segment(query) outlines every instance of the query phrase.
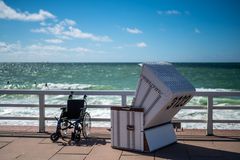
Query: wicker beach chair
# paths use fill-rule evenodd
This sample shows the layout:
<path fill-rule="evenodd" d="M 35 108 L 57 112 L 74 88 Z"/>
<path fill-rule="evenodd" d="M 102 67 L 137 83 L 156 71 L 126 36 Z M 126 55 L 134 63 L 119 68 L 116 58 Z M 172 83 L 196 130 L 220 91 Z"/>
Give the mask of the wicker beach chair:
<path fill-rule="evenodd" d="M 111 107 L 111 117 L 112 147 L 117 148 L 121 148 L 140 151 L 152 151 L 176 142 L 177 140 L 171 120 L 187 102 L 188 103 L 193 96 L 195 89 L 174 67 L 172 64 L 165 62 L 159 63 L 144 63 L 142 66 L 142 70 L 133 102 L 131 107 Z"/>

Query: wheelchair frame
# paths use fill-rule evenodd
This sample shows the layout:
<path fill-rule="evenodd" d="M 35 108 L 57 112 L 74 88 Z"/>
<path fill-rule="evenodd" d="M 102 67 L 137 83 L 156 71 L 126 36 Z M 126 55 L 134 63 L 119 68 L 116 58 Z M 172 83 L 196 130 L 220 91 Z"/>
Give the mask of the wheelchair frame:
<path fill-rule="evenodd" d="M 63 140 L 64 138 L 62 132 L 66 132 L 64 133 L 66 136 L 68 128 L 69 129 L 72 129 L 73 127 L 73 131 L 71 134 L 71 140 L 75 142 L 79 142 L 81 139 L 81 132 L 84 138 L 88 138 L 90 132 L 91 126 L 91 117 L 89 113 L 87 112 L 86 111 L 87 108 L 86 95 L 84 95 L 83 99 L 71 99 L 72 97 L 72 92 L 70 96 L 69 95 L 68 103 L 67 107 L 62 107 L 61 110 L 62 110 L 59 118 L 55 117 L 55 118 L 57 121 L 57 125 L 56 132 L 52 133 L 50 137 L 50 139 L 54 142 L 55 142 L 61 137 Z M 72 114 L 75 114 L 74 116 L 70 113 L 72 112 L 68 112 L 68 108 L 73 107 L 77 107 L 79 106 L 69 106 L 71 105 L 70 101 L 77 101 L 82 102 L 83 100 L 83 105 L 82 107 L 80 103 L 80 107 L 76 109 L 80 109 L 79 117 L 76 117 L 76 111 L 75 113 Z"/>

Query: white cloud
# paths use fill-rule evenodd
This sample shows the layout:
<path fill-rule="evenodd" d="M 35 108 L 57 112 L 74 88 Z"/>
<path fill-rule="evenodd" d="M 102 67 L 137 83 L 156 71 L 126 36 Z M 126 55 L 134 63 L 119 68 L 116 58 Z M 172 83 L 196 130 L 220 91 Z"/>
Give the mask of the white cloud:
<path fill-rule="evenodd" d="M 139 42 L 141 43 L 137 43 L 136 46 L 140 48 L 143 48 L 147 47 L 147 44 L 143 42 Z"/>
<path fill-rule="evenodd" d="M 190 15 L 190 12 L 186 10 L 185 11 L 173 10 L 160 10 L 156 12 L 160 15 Z"/>
<path fill-rule="evenodd" d="M 180 11 L 176 10 L 163 10 L 165 11 L 160 10 L 156 12 L 160 15 L 181 15 L 182 13 Z"/>
<path fill-rule="evenodd" d="M 14 50 L 19 50 L 21 47 L 20 43 L 17 43 L 9 44 L 5 42 L 1 42 L 0 40 L 0 53 L 10 52 L 14 52 Z"/>
<path fill-rule="evenodd" d="M 25 12 L 17 11 L 12 8 L 8 6 L 2 1 L 0 1 L 0 19 L 18 20 L 23 21 L 44 21 L 46 19 L 55 19 L 56 17 L 51 13 L 47 11 L 40 9 L 38 13 L 30 13 L 26 11 Z"/>
<path fill-rule="evenodd" d="M 148 46 L 147 45 L 145 42 L 138 42 L 140 43 L 130 44 L 126 44 L 113 47 L 115 49 L 123 49 L 127 48 L 132 47 L 144 48 Z"/>
<path fill-rule="evenodd" d="M 54 53 L 59 52 L 66 51 L 66 48 L 64 47 L 59 46 L 55 45 L 47 45 L 37 44 L 33 44 L 35 45 L 25 46 L 27 47 L 21 49 L 24 49 L 29 52 L 33 52 L 46 53 Z"/>
<path fill-rule="evenodd" d="M 201 32 L 198 28 L 194 28 L 194 31 L 196 34 L 200 34 Z"/>
<path fill-rule="evenodd" d="M 125 47 L 123 46 L 117 46 L 112 48 L 116 49 L 123 49 Z"/>
<path fill-rule="evenodd" d="M 87 39 L 89 39 L 93 41 L 106 42 L 108 42 L 113 41 L 107 36 L 101 36 L 95 35 L 91 33 L 84 32 L 78 28 L 72 26 L 76 24 L 75 21 L 67 19 L 64 20 L 54 25 L 48 26 L 43 26 L 40 28 L 36 29 L 32 29 L 31 31 L 36 33 L 40 33 L 51 34 L 55 36 L 60 37 L 65 39 L 70 38 Z"/>
<path fill-rule="evenodd" d="M 72 20 L 68 19 L 65 19 L 64 22 L 68 25 L 72 26 L 76 25 L 76 22 Z"/>
<path fill-rule="evenodd" d="M 0 42 L 0 52 L 3 52 L 8 51 L 8 45 L 4 42 Z"/>
<path fill-rule="evenodd" d="M 91 52 L 91 50 L 86 48 L 78 47 L 77 48 L 73 48 L 69 50 L 72 51 L 82 53 Z"/>
<path fill-rule="evenodd" d="M 31 29 L 31 32 L 38 33 L 47 33 L 47 30 L 44 28 L 38 28 L 36 29 Z"/>
<path fill-rule="evenodd" d="M 9 55 L 9 56 L 18 54 L 29 55 L 33 55 L 40 56 L 45 55 L 64 54 L 68 54 L 73 53 L 82 54 L 90 52 L 93 52 L 90 49 L 81 47 L 74 47 L 72 48 L 55 45 L 50 45 L 36 44 L 25 46 L 23 46 L 19 43 L 10 43 L 0 42 L 0 54 L 5 54 Z"/>
<path fill-rule="evenodd" d="M 40 23 L 41 26 L 46 26 L 47 24 L 43 21 L 41 22 Z"/>
<path fill-rule="evenodd" d="M 66 54 L 66 52 L 71 53 L 71 52 L 78 53 L 86 53 L 92 51 L 89 49 L 81 47 L 71 48 L 70 48 L 54 45 L 47 45 L 37 44 L 35 45 L 31 45 L 26 47 L 27 51 L 33 52 L 37 53 L 35 52 L 46 53 L 61 53 L 65 52 Z"/>
<path fill-rule="evenodd" d="M 46 39 L 45 42 L 49 43 L 58 44 L 63 43 L 63 40 L 61 39 Z"/>
<path fill-rule="evenodd" d="M 139 34 L 144 33 L 142 31 L 136 28 L 126 28 L 126 31 L 132 34 Z"/>
<path fill-rule="evenodd" d="M 112 40 L 107 36 L 98 36 L 91 33 L 84 32 L 83 33 L 80 29 L 72 27 L 71 25 L 68 29 L 68 30 L 62 32 L 62 36 L 63 35 L 75 38 L 84 39 L 89 39 L 95 41 L 104 42 L 108 42 Z"/>

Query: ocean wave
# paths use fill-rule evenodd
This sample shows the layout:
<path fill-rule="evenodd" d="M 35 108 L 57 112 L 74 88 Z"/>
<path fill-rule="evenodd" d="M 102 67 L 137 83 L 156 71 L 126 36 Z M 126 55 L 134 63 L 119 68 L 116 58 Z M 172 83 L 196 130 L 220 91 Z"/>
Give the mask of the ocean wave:
<path fill-rule="evenodd" d="M 28 89 L 49 90 L 112 90 L 115 88 L 110 85 L 98 85 L 90 84 L 72 83 L 41 83 L 37 84 L 14 84 L 0 85 L 0 89 Z"/>
<path fill-rule="evenodd" d="M 93 85 L 87 84 L 76 84 L 60 83 L 40 83 L 42 84 L 37 84 L 36 87 L 36 89 L 45 90 L 57 90 L 55 89 L 60 90 L 86 90 L 92 87 L 93 87 Z"/>
<path fill-rule="evenodd" d="M 213 100 L 214 105 L 220 106 L 233 105 L 238 105 L 240 104 L 240 100 L 239 97 L 218 97 L 220 98 L 215 97 Z M 208 101 L 207 97 L 196 96 L 191 99 L 191 101 L 186 105 L 198 105 L 207 106 L 207 101 Z M 205 92 L 226 92 L 237 91 L 232 89 L 216 88 L 214 89 L 210 88 L 196 88 L 196 91 Z"/>
<path fill-rule="evenodd" d="M 236 91 L 238 90 L 231 89 L 217 88 L 212 89 L 214 88 L 196 88 L 196 91 L 211 92 L 215 92 L 213 91 L 218 92 L 225 92 L 232 91 Z"/>

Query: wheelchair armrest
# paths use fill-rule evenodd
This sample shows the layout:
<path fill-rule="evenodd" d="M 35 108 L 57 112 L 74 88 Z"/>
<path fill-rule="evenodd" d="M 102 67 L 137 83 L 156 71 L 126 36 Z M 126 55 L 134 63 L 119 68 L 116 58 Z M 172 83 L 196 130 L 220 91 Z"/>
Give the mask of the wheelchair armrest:
<path fill-rule="evenodd" d="M 66 110 L 67 107 L 61 107 L 60 109 L 62 110 Z"/>
<path fill-rule="evenodd" d="M 82 111 L 86 112 L 87 108 L 88 107 L 84 107 L 82 108 L 81 109 L 81 113 Z"/>

